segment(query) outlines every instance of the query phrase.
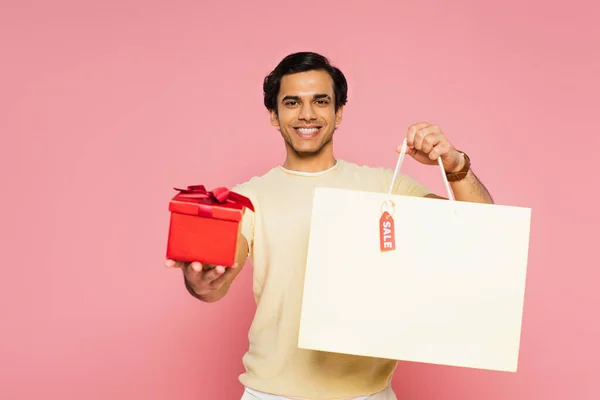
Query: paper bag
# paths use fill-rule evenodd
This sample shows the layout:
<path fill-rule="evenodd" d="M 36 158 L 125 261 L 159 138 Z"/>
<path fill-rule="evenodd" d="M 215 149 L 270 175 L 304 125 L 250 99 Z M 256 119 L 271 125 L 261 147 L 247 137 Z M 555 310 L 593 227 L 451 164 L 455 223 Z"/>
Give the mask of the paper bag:
<path fill-rule="evenodd" d="M 454 201 L 440 160 L 440 166 L 450 201 L 397 195 L 318 187 L 315 192 L 298 344 L 299 348 L 399 360 L 512 372 L 517 371 L 528 254 L 531 212 L 529 208 Z M 405 142 L 393 178 L 397 176 L 406 147 Z"/>

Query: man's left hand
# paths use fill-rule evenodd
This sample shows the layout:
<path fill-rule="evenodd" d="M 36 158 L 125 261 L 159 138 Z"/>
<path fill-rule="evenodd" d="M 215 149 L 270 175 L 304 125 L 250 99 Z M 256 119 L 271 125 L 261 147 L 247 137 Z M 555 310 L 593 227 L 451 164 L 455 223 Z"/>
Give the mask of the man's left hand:
<path fill-rule="evenodd" d="M 442 132 L 439 126 L 430 124 L 426 122 L 422 122 L 411 125 L 408 130 L 406 138 L 407 140 L 407 153 L 419 162 L 428 165 L 436 165 L 438 157 L 440 157 L 444 166 L 445 172 L 456 172 L 461 170 L 465 162 L 464 156 L 458 151 L 454 147 Z M 401 145 L 396 148 L 398 153 L 401 149 Z"/>

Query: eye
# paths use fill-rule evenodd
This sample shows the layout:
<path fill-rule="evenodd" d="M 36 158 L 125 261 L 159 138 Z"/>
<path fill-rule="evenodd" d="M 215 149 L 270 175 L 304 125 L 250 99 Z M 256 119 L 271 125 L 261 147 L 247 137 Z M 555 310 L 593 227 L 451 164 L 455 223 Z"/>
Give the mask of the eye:
<path fill-rule="evenodd" d="M 294 106 L 298 104 L 296 101 L 288 101 L 284 104 L 287 106 L 293 107 Z"/>
<path fill-rule="evenodd" d="M 318 100 L 315 102 L 319 105 L 327 105 L 329 102 L 326 100 Z"/>

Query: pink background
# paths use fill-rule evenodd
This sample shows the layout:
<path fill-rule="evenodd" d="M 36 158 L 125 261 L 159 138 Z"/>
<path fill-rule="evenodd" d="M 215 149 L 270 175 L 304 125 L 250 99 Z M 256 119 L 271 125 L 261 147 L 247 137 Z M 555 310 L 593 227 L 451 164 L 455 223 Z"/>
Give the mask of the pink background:
<path fill-rule="evenodd" d="M 0 239 L 4 264 L 0 288 L 0 396 L 4 399 L 238 399 L 242 391 L 237 380 L 254 310 L 250 284 L 251 268 L 246 268 L 226 299 L 214 305 L 201 304 L 186 293 L 180 273 L 162 268 L 168 221 L 167 203 L 174 185 L 233 185 L 284 161 L 283 145 L 262 104 L 262 79 L 285 54 L 301 50 L 324 52 L 348 75 L 350 87 L 345 119 L 337 135 L 337 156 L 356 162 L 394 167 L 395 149 L 409 124 L 425 119 L 439 124 L 457 147 L 470 153 L 474 168 L 499 203 L 533 208 L 530 257 L 519 372 L 512 374 L 400 362 L 394 381 L 400 400 L 600 399 L 598 339 L 600 335 L 597 242 L 592 240 L 598 226 L 598 112 L 600 32 L 591 1 L 549 2 L 405 1 L 386 6 L 385 1 L 312 2 L 235 2 L 59 1 L 2 1 L 0 15 L 0 111 L 2 194 Z M 443 190 L 438 170 L 408 162 L 403 169 L 439 192 Z"/>

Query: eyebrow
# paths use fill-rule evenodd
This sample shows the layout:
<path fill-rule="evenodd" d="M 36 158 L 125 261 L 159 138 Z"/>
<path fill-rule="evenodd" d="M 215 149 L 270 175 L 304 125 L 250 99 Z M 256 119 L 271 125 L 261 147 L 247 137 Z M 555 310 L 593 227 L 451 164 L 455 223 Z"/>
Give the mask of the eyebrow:
<path fill-rule="evenodd" d="M 313 96 L 313 99 L 317 100 L 318 99 L 326 99 L 331 100 L 331 97 L 327 94 L 317 94 Z M 289 100 L 299 101 L 301 97 L 297 96 L 288 95 L 288 96 L 283 97 L 282 102 Z"/>

